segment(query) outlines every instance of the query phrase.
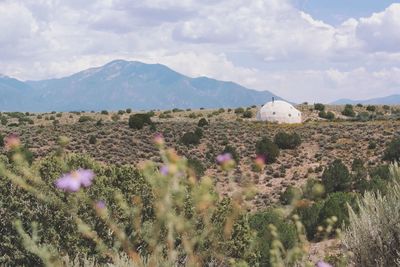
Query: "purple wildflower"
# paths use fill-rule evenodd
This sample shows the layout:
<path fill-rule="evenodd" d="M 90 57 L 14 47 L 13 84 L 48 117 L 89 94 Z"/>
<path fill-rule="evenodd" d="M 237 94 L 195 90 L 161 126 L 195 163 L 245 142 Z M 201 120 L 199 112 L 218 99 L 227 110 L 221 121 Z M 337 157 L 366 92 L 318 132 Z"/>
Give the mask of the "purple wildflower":
<path fill-rule="evenodd" d="M 106 205 L 104 201 L 100 200 L 101 201 L 97 201 L 95 204 L 95 207 L 98 209 L 102 209 L 106 208 Z"/>
<path fill-rule="evenodd" d="M 76 192 L 82 187 L 86 187 L 90 186 L 95 175 L 91 170 L 80 169 L 76 171 L 75 171 L 65 174 L 61 177 L 55 182 L 55 186 L 59 189 L 70 192 Z"/>
<path fill-rule="evenodd" d="M 164 165 L 160 167 L 160 172 L 163 176 L 167 176 L 169 174 L 169 170 L 168 166 Z"/>
<path fill-rule="evenodd" d="M 320 260 L 320 261 L 317 262 L 315 266 L 318 267 L 334 267 L 328 263 L 325 262 Z"/>
<path fill-rule="evenodd" d="M 218 155 L 216 159 L 218 164 L 222 165 L 232 160 L 232 155 L 229 153 L 226 153 Z"/>

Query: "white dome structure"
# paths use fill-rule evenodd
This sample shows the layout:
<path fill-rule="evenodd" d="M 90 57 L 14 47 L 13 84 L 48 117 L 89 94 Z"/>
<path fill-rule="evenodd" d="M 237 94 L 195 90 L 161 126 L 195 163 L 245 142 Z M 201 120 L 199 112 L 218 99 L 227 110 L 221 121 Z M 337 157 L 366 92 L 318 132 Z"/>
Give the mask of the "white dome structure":
<path fill-rule="evenodd" d="M 265 104 L 258 112 L 256 116 L 257 120 L 264 121 L 282 123 L 301 123 L 302 119 L 301 112 L 291 105 L 291 104 L 281 100 L 273 100 Z"/>

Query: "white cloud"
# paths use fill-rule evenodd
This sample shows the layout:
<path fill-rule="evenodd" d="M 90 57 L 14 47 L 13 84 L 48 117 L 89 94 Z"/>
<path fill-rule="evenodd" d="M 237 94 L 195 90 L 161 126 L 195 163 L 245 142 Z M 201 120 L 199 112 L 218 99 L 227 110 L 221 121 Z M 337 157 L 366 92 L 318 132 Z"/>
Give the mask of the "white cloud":
<path fill-rule="evenodd" d="M 23 79 L 37 79 L 67 75 L 86 68 L 100 65 L 117 58 L 163 63 L 189 76 L 207 76 L 225 80 L 231 80 L 253 88 L 270 90 L 291 100 L 298 101 L 315 99 L 328 101 L 343 97 L 364 98 L 400 92 L 399 68 L 400 60 L 400 4 L 393 4 L 383 11 L 364 18 L 352 18 L 335 27 L 313 17 L 293 7 L 288 0 L 181 0 L 147 0 L 141 1 L 117 0 L 84 1 L 72 0 L 0 0 L 0 72 Z"/>

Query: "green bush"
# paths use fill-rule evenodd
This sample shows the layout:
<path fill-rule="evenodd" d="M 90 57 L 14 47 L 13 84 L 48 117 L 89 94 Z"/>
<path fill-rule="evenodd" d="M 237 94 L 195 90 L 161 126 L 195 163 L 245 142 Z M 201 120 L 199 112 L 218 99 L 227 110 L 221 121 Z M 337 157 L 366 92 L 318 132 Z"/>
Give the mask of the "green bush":
<path fill-rule="evenodd" d="M 295 211 L 295 213 L 299 215 L 302 222 L 305 228 L 307 237 L 310 241 L 316 239 L 317 230 L 318 226 L 321 226 L 320 215 L 321 209 L 322 209 L 324 205 L 324 201 L 317 201 L 319 202 L 311 203 L 308 205 L 299 206 Z"/>
<path fill-rule="evenodd" d="M 279 200 L 280 200 L 281 204 L 286 205 L 288 205 L 292 203 L 292 202 L 300 197 L 302 193 L 300 189 L 296 187 L 292 186 L 288 186 L 285 190 L 285 191 L 281 193 Z"/>
<path fill-rule="evenodd" d="M 349 218 L 349 214 L 347 206 L 348 205 L 353 208 L 357 207 L 356 206 L 357 195 L 354 193 L 337 192 L 328 195 L 327 199 L 324 201 L 324 205 L 320 211 L 319 217 L 319 221 L 321 224 L 327 219 L 333 217 L 331 216 L 336 216 L 338 220 L 336 226 L 340 227 L 343 224 L 347 225 Z"/>
<path fill-rule="evenodd" d="M 84 116 L 86 115 L 82 116 L 81 116 L 78 121 L 79 122 L 81 123 L 93 121 L 93 118 L 89 116 Z M 51 120 L 53 116 L 51 116 L 50 118 Z"/>
<path fill-rule="evenodd" d="M 89 138 L 89 144 L 96 144 L 97 142 L 97 137 L 95 135 L 91 135 Z"/>
<path fill-rule="evenodd" d="M 285 249 L 289 249 L 295 246 L 297 239 L 297 235 L 296 228 L 292 222 L 286 220 L 281 214 L 276 211 L 272 209 L 267 209 L 267 210 L 255 213 L 249 218 L 249 222 L 251 229 L 255 230 L 257 234 L 257 246 L 256 250 L 259 251 L 260 256 L 258 261 L 260 266 L 271 266 L 270 261 L 270 252 L 273 239 L 268 228 L 269 223 L 277 227 L 279 237 Z"/>
<path fill-rule="evenodd" d="M 341 160 L 337 159 L 325 169 L 322 176 L 322 182 L 324 186 L 327 193 L 342 191 L 347 191 L 350 189 L 352 180 L 349 172 L 347 168 L 342 162 Z"/>
<path fill-rule="evenodd" d="M 205 169 L 205 168 L 200 160 L 193 158 L 189 158 L 188 160 L 188 164 L 189 168 L 190 168 L 195 172 L 198 177 L 202 177 L 204 175 Z"/>
<path fill-rule="evenodd" d="M 192 132 L 187 132 L 181 137 L 180 142 L 187 146 L 192 145 L 198 145 L 200 143 L 200 139 L 201 139 L 198 135 Z"/>
<path fill-rule="evenodd" d="M 269 139 L 266 136 L 256 143 L 256 154 L 264 157 L 266 163 L 271 163 L 275 162 L 280 153 L 279 151 L 279 147 Z"/>
<path fill-rule="evenodd" d="M 400 162 L 400 137 L 395 137 L 388 145 L 384 153 L 383 159 L 387 161 L 395 162 L 394 161 Z"/>
<path fill-rule="evenodd" d="M 135 115 L 130 115 L 128 123 L 129 127 L 131 128 L 140 130 L 141 129 L 145 126 L 143 125 L 150 125 L 152 124 L 151 117 L 148 115 L 150 114 L 133 114 Z"/>
<path fill-rule="evenodd" d="M 251 110 L 247 110 L 243 112 L 242 117 L 245 118 L 252 118 L 253 116 L 253 114 Z"/>
<path fill-rule="evenodd" d="M 198 127 L 203 127 L 209 125 L 209 123 L 205 118 L 201 118 L 198 122 Z"/>
<path fill-rule="evenodd" d="M 297 147 L 301 144 L 301 140 L 300 136 L 296 133 L 288 134 L 290 133 L 283 132 L 279 132 L 275 135 L 274 140 L 275 144 L 281 149 L 293 149 Z"/>
<path fill-rule="evenodd" d="M 347 104 L 342 112 L 342 115 L 349 117 L 354 117 L 355 115 L 355 113 L 353 109 L 353 106 L 349 104 Z"/>
<path fill-rule="evenodd" d="M 325 105 L 324 105 L 321 103 L 315 103 L 314 106 L 314 110 L 320 111 L 324 111 L 325 109 Z"/>
<path fill-rule="evenodd" d="M 372 105 L 368 105 L 366 108 L 367 111 L 374 112 L 376 111 L 376 106 Z"/>
<path fill-rule="evenodd" d="M 389 188 L 384 198 L 380 193 L 374 193 L 366 192 L 360 200 L 356 210 L 350 210 L 349 224 L 344 235 L 344 244 L 346 248 L 353 253 L 353 259 L 355 266 L 397 266 L 400 259 L 400 230 L 399 226 L 400 212 L 399 206 L 400 200 L 400 186 L 397 181 L 400 181 L 400 168 L 396 165 L 391 167 L 391 175 L 390 180 L 395 181 Z"/>
<path fill-rule="evenodd" d="M 244 109 L 241 107 L 237 108 L 233 111 L 237 114 L 240 114 L 244 113 Z"/>

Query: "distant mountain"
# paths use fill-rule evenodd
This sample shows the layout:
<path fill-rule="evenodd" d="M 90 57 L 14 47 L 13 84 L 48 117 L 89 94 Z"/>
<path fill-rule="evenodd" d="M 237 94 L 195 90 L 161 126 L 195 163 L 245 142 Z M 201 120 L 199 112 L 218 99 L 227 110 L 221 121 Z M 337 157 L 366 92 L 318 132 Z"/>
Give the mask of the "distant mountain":
<path fill-rule="evenodd" d="M 358 100 L 344 99 L 340 99 L 334 102 L 331 103 L 335 105 L 352 104 L 359 104 L 357 103 L 365 104 L 378 104 L 385 105 L 383 104 L 389 105 L 400 104 L 400 94 L 394 94 L 396 95 L 385 96 L 387 97 L 376 98 L 364 100 Z"/>
<path fill-rule="evenodd" d="M 273 97 L 279 99 L 281 98 L 267 91 L 258 91 L 246 88 L 236 83 L 221 81 L 204 77 L 192 78 L 183 75 L 163 65 L 117 60 L 100 67 L 85 70 L 64 78 L 47 80 L 22 82 L 8 77 L 0 76 L 0 111 L 63 111 L 86 110 L 100 110 L 104 109 L 113 110 L 122 109 L 130 107 L 136 110 L 183 108 L 208 108 L 245 106 L 263 104 Z"/>

